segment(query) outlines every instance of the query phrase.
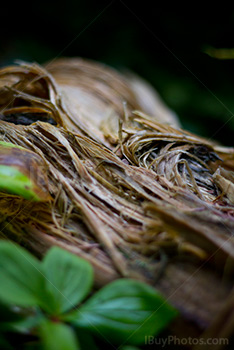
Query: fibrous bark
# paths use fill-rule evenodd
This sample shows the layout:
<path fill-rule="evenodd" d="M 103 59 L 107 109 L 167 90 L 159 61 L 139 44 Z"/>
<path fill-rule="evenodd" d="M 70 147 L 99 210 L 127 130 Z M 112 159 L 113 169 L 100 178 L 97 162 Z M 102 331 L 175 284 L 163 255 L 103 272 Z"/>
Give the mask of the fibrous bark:
<path fill-rule="evenodd" d="M 177 117 L 163 105 L 152 88 L 135 76 L 124 77 L 110 68 L 80 59 L 61 59 L 44 67 L 22 63 L 17 66 L 3 68 L 0 72 L 0 140 L 20 146 L 39 157 L 40 169 L 32 168 L 34 185 L 41 188 L 43 195 L 40 201 L 30 201 L 16 195 L 4 192 L 0 192 L 0 210 L 1 236 L 18 242 L 41 257 L 51 245 L 58 245 L 90 261 L 94 267 L 96 285 L 101 286 L 117 278 L 124 276 L 140 279 L 155 286 L 167 299 L 181 311 L 182 318 L 193 323 L 199 331 L 207 329 L 225 306 L 225 301 L 231 291 L 234 268 L 234 172 L 234 149 L 219 146 L 215 142 L 199 137 L 181 129 Z M 12 165 L 25 169 L 30 166 L 25 155 L 25 164 Z M 34 174 L 41 174 L 43 168 L 44 186 Z"/>

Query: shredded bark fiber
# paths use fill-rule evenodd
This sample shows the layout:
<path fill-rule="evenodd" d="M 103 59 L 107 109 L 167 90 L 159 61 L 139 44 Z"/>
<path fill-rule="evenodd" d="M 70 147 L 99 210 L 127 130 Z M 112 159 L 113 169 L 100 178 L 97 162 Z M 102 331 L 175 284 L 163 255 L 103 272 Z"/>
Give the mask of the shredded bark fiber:
<path fill-rule="evenodd" d="M 177 117 L 164 106 L 152 88 L 139 78 L 131 75 L 124 77 L 110 68 L 80 59 L 60 59 L 45 67 L 23 63 L 0 70 L 0 141 L 10 142 L 36 154 L 41 160 L 30 169 L 36 188 L 43 192 L 42 201 L 32 202 L 8 193 L 0 193 L 0 236 L 18 242 L 39 256 L 43 255 L 50 246 L 58 245 L 90 261 L 94 267 L 96 287 L 99 287 L 117 278 L 124 276 L 140 279 L 153 285 L 175 306 L 181 311 L 182 319 L 192 322 L 199 333 L 205 329 L 216 329 L 212 324 L 213 320 L 224 313 L 226 300 L 233 288 L 234 258 L 234 149 L 220 146 L 214 142 L 197 136 L 181 129 Z M 26 151 L 24 161 L 17 165 L 22 171 L 28 167 Z M 42 172 L 45 180 L 41 181 Z"/>

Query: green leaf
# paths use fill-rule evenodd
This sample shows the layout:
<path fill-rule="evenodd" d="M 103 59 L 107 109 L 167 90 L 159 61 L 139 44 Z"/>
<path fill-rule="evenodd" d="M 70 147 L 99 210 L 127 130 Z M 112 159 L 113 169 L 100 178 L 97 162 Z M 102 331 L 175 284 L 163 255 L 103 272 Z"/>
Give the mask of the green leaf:
<path fill-rule="evenodd" d="M 73 308 L 87 296 L 91 288 L 93 280 L 93 270 L 91 265 L 86 261 L 58 247 L 52 247 L 46 255 L 43 261 L 43 268 L 46 279 L 46 288 L 53 300 L 50 304 L 50 312 L 57 314 L 60 314 L 68 310 Z"/>
<path fill-rule="evenodd" d="M 46 350 L 79 350 L 80 348 L 74 332 L 71 327 L 62 323 L 56 323 L 49 320 L 47 320 L 40 326 L 39 330 L 39 334 L 42 344 L 43 349 Z"/>
<path fill-rule="evenodd" d="M 44 279 L 40 267 L 40 262 L 24 249 L 12 243 L 5 241 L 1 241 L 0 244 L 0 298 L 7 303 L 25 307 L 38 305 L 41 301 L 42 294 L 44 283 Z"/>
<path fill-rule="evenodd" d="M 26 150 L 26 151 L 28 150 L 18 145 L 16 145 L 12 143 L 1 141 L 0 142 L 0 146 L 2 146 L 10 148 L 17 148 L 22 150 Z"/>
<path fill-rule="evenodd" d="M 33 189 L 34 185 L 32 181 L 26 176 L 18 170 L 12 166 L 0 165 L 0 191 L 4 191 L 13 194 L 21 196 L 26 199 L 30 200 L 39 201 L 39 198 Z"/>
<path fill-rule="evenodd" d="M 47 185 L 48 180 L 46 166 L 44 160 L 40 156 L 33 152 L 24 148 L 14 145 L 10 143 L 0 142 L 0 191 L 23 197 L 28 200 L 37 201 L 47 201 L 52 200 L 48 190 Z"/>
<path fill-rule="evenodd" d="M 81 327 L 89 330 L 93 333 L 104 338 L 106 340 L 118 344 L 125 343 L 133 345 L 137 345 L 144 342 L 145 336 L 156 335 L 177 315 L 177 311 L 165 302 L 162 296 L 157 293 L 155 289 L 141 282 L 127 279 L 121 279 L 111 283 L 92 296 L 80 309 L 75 311 L 68 316 L 68 320 L 78 327 Z"/>

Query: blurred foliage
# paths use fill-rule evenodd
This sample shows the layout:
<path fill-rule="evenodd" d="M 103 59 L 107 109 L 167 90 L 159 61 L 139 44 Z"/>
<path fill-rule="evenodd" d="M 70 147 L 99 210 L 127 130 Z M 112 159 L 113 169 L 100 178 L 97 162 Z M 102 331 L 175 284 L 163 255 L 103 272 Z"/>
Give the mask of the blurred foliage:
<path fill-rule="evenodd" d="M 232 74 L 234 65 L 234 60 L 219 60 L 207 54 L 207 49 L 228 48 L 233 48 L 234 20 L 234 8 L 226 6 L 222 8 L 213 6 L 207 10 L 198 7 L 170 9 L 167 3 L 165 10 L 161 6 L 155 10 L 155 4 L 146 1 L 129 5 L 123 1 L 105 1 L 101 2 L 73 0 L 59 3 L 44 0 L 27 5 L 23 2 L 4 4 L 2 10 L 5 19 L 1 23 L 1 55 L 0 61 L 1 65 L 8 64 L 16 59 L 20 59 L 42 63 L 59 56 L 81 56 L 105 62 L 119 69 L 130 68 L 151 82 L 159 92 L 168 105 L 177 112 L 185 128 L 210 138 L 214 138 L 228 145 L 233 145 L 234 118 L 231 117 L 234 112 L 234 78 Z"/>

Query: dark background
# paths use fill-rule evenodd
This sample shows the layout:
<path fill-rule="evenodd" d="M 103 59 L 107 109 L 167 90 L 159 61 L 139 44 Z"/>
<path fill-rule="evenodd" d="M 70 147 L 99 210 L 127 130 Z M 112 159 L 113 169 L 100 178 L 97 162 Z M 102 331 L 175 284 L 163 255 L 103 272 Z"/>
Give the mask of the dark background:
<path fill-rule="evenodd" d="M 61 56 L 81 56 L 105 62 L 119 69 L 130 68 L 151 82 L 159 92 L 167 104 L 176 111 L 182 122 L 184 127 L 194 132 L 216 139 L 225 144 L 234 146 L 233 134 L 234 130 L 234 79 L 233 72 L 234 60 L 220 60 L 209 56 L 205 52 L 209 47 L 218 48 L 234 48 L 234 9 L 220 4 L 221 8 L 215 8 L 214 4 L 207 10 L 201 7 L 196 8 L 191 2 L 189 8 L 184 7 L 173 9 L 168 2 L 163 9 L 157 2 L 153 4 L 148 1 L 138 3 L 130 3 L 126 1 L 79 1 L 49 2 L 44 0 L 39 2 L 23 3 L 24 2 L 13 3 L 9 1 L 1 4 L 0 39 L 0 65 L 10 64 L 16 59 L 20 59 L 42 63 Z"/>

